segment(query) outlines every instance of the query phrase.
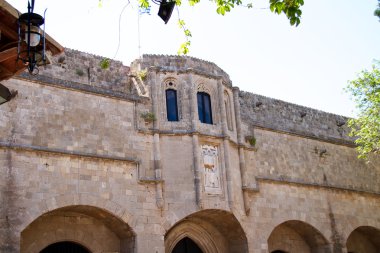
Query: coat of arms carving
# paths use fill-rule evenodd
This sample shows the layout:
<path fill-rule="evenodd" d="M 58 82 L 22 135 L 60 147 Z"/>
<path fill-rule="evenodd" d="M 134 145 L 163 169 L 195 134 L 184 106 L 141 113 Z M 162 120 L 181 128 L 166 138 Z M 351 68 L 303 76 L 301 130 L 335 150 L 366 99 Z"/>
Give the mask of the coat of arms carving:
<path fill-rule="evenodd" d="M 218 148 L 215 146 L 207 145 L 203 145 L 201 146 L 202 158 L 202 162 L 204 173 L 204 188 L 206 193 L 215 194 L 222 194 L 221 185 L 220 172 L 218 159 Z"/>

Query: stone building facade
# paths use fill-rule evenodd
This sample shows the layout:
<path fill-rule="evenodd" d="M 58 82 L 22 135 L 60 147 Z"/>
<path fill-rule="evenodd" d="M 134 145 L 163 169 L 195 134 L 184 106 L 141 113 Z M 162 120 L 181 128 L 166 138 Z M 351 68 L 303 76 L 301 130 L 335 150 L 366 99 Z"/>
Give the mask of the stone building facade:
<path fill-rule="evenodd" d="M 215 64 L 189 57 L 145 55 L 127 67 L 118 62 L 111 61 L 109 70 L 99 68 L 100 57 L 66 49 L 64 53 L 53 58 L 52 63 L 35 76 L 24 74 L 2 82 L 19 93 L 14 99 L 0 107 L 0 252 L 47 253 L 55 247 L 74 248 L 75 252 L 108 253 L 175 253 L 182 252 L 225 253 L 375 253 L 380 251 L 380 157 L 372 157 L 369 164 L 357 159 L 352 138 L 347 136 L 346 118 L 242 91 L 232 85 L 228 75 Z"/>

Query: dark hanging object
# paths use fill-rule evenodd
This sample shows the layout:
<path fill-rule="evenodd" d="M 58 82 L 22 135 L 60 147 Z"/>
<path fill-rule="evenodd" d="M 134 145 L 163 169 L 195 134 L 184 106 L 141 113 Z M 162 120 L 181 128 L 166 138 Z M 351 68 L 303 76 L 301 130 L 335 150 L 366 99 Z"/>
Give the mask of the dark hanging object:
<path fill-rule="evenodd" d="M 11 99 L 12 95 L 8 88 L 1 84 L 0 85 L 0 104 L 2 104 L 9 101 Z"/>
<path fill-rule="evenodd" d="M 158 14 L 165 23 L 166 25 L 169 20 L 172 14 L 173 10 L 175 6 L 175 2 L 173 1 L 166 2 L 166 0 L 162 0 L 164 1 L 161 1 Z"/>
<path fill-rule="evenodd" d="M 34 75 L 38 74 L 38 70 L 37 66 L 42 65 L 46 63 L 45 46 L 46 48 L 45 35 L 45 31 L 41 27 L 45 21 L 43 17 L 39 14 L 33 13 L 34 7 L 34 0 L 32 0 L 31 3 L 28 0 L 28 12 L 20 15 L 18 21 L 18 60 L 20 60 L 26 65 L 30 73 Z"/>

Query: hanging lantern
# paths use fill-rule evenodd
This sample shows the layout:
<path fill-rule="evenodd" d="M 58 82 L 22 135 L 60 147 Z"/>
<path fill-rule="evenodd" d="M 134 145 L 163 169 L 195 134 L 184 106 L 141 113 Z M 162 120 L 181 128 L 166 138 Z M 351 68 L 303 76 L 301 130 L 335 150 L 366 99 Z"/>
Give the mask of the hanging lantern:
<path fill-rule="evenodd" d="M 170 1 L 168 3 L 166 0 L 162 0 L 160 3 L 159 11 L 158 14 L 165 23 L 166 25 L 169 20 L 172 14 L 173 10 L 175 6 L 175 3 L 176 2 L 168 0 Z"/>
<path fill-rule="evenodd" d="M 34 0 L 32 0 L 31 4 L 28 0 L 28 12 L 23 14 L 19 16 L 18 23 L 18 33 L 19 37 L 18 44 L 18 60 L 20 60 L 26 65 L 28 69 L 30 74 L 34 75 L 38 74 L 38 66 L 46 63 L 45 48 L 46 45 L 45 40 L 45 31 L 41 27 L 44 23 L 44 19 L 40 14 L 33 13 L 34 5 Z"/>

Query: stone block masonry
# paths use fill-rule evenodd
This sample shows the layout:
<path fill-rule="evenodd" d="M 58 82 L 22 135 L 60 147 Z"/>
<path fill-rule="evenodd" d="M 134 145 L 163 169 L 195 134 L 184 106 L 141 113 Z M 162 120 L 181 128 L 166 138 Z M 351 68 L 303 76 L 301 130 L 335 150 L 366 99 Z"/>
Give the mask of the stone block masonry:
<path fill-rule="evenodd" d="M 347 118 L 242 91 L 234 86 L 227 73 L 213 63 L 190 57 L 145 55 L 127 67 L 116 61 L 110 61 L 110 69 L 102 69 L 99 64 L 103 58 L 66 48 L 65 53 L 52 58 L 52 65 L 40 69 L 40 74 L 32 78 L 25 73 L 4 82 L 6 86 L 19 92 L 14 99 L 0 106 L 0 253 L 36 253 L 56 243 L 67 248 L 77 244 L 92 253 L 171 253 L 183 250 L 189 245 L 204 253 L 271 253 L 276 252 L 315 253 L 380 252 L 380 213 L 380 157 L 372 157 L 369 164 L 357 159 L 352 138 L 347 136 Z M 176 97 L 177 121 L 168 120 L 166 92 L 169 88 Z M 203 105 L 211 111 L 212 124 L 202 122 L 198 115 Z M 199 104 L 198 93 L 211 100 L 209 105 Z M 146 71 L 146 76 L 140 77 L 141 71 Z"/>

